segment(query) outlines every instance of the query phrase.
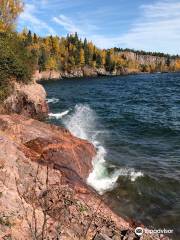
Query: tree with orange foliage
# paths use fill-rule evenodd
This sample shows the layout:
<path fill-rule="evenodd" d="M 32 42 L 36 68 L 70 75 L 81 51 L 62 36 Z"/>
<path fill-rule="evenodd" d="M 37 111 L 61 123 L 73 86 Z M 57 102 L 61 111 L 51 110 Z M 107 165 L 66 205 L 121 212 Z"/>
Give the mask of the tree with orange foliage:
<path fill-rule="evenodd" d="M 175 64 L 175 71 L 180 71 L 180 59 L 176 59 Z"/>

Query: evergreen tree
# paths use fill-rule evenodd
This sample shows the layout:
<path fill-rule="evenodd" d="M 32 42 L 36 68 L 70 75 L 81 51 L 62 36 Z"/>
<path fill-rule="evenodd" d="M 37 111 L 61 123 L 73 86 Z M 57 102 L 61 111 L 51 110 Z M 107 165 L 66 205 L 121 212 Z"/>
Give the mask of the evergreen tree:
<path fill-rule="evenodd" d="M 38 39 L 36 33 L 34 33 L 33 40 L 34 43 L 38 43 Z"/>
<path fill-rule="evenodd" d="M 112 62 L 111 53 L 109 50 L 106 55 L 106 61 L 105 66 L 107 71 L 111 71 L 110 72 L 114 70 L 115 65 L 113 61 Z"/>
<path fill-rule="evenodd" d="M 99 52 L 96 57 L 96 65 L 97 67 L 101 67 L 103 65 L 102 62 L 102 57 L 100 53 L 101 52 Z"/>
<path fill-rule="evenodd" d="M 85 64 L 88 65 L 89 63 L 89 57 L 88 44 L 87 46 L 88 43 L 86 38 L 85 37 L 83 45 L 84 49 L 85 60 Z"/>
<path fill-rule="evenodd" d="M 32 35 L 30 30 L 29 29 L 25 43 L 27 47 L 28 46 L 31 45 L 33 41 Z"/>
<path fill-rule="evenodd" d="M 46 63 L 48 58 L 45 48 L 41 48 L 40 52 L 39 61 L 38 59 L 39 70 L 42 71 L 46 70 Z"/>

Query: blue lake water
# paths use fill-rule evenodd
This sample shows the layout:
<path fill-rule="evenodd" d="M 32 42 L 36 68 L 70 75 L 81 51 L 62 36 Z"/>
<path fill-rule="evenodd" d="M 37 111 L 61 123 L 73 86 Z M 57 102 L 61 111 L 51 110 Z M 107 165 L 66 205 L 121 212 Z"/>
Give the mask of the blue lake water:
<path fill-rule="evenodd" d="M 50 113 L 49 122 L 66 126 L 74 135 L 89 140 L 96 146 L 98 154 L 94 162 L 94 170 L 87 181 L 91 185 L 105 197 L 109 204 L 117 213 L 126 218 L 133 218 L 152 228 L 164 228 L 175 229 L 174 239 L 180 239 L 178 228 L 180 225 L 180 74 L 151 74 L 111 77 L 72 79 L 67 79 L 56 81 L 43 81 L 42 83 L 48 94 L 47 99 L 50 109 Z"/>

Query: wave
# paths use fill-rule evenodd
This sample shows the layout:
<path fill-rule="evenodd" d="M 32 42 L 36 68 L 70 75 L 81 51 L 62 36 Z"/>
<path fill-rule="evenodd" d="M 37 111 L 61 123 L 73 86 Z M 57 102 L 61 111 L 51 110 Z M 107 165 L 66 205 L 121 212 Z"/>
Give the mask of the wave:
<path fill-rule="evenodd" d="M 95 130 L 98 129 L 97 122 L 97 118 L 95 112 L 87 105 L 78 104 L 76 105 L 73 113 L 63 120 L 63 122 L 70 132 L 77 137 L 88 140 L 95 146 L 97 150 L 97 154 L 93 160 L 93 170 L 90 174 L 86 182 L 95 189 L 101 194 L 108 190 L 110 190 L 115 187 L 119 176 L 125 176 L 129 177 L 131 181 L 135 181 L 139 177 L 144 175 L 140 172 L 137 172 L 133 169 L 124 169 L 118 168 L 120 169 L 115 170 L 111 173 L 108 172 L 106 157 L 106 149 L 102 145 L 98 138 L 99 131 Z"/>
<path fill-rule="evenodd" d="M 46 101 L 48 103 L 53 103 L 54 104 L 59 102 L 59 99 L 55 98 L 47 98 Z"/>
<path fill-rule="evenodd" d="M 129 179 L 133 182 L 139 177 L 141 177 L 145 175 L 140 171 L 135 171 L 135 169 L 133 168 L 122 168 L 118 170 L 117 171 L 119 176 L 125 176 L 129 178 L 131 178 Z"/>
<path fill-rule="evenodd" d="M 69 113 L 69 110 L 66 110 L 66 111 L 59 113 L 49 113 L 49 117 L 51 118 L 60 119 L 65 116 Z"/>

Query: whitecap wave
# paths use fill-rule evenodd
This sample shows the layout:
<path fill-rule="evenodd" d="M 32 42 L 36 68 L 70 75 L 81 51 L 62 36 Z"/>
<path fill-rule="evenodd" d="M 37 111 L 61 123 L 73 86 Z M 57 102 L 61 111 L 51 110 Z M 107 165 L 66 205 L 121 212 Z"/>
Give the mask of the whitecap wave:
<path fill-rule="evenodd" d="M 65 116 L 69 113 L 69 110 L 66 110 L 66 111 L 59 113 L 49 113 L 49 117 L 51 118 L 60 119 Z"/>
<path fill-rule="evenodd" d="M 53 103 L 54 104 L 59 102 L 59 99 L 55 98 L 47 98 L 46 101 L 48 103 Z"/>
<path fill-rule="evenodd" d="M 133 183 L 138 177 L 142 177 L 143 175 L 144 174 L 140 171 L 135 171 L 135 169 L 133 168 L 119 168 L 121 169 L 117 170 L 118 175 L 121 176 L 125 176 L 129 178 L 130 178 L 130 179 Z"/>
<path fill-rule="evenodd" d="M 95 112 L 87 105 L 78 104 L 76 105 L 73 113 L 63 120 L 63 122 L 70 132 L 77 137 L 88 140 L 95 146 L 97 150 L 97 154 L 93 161 L 93 170 L 90 174 L 86 182 L 95 189 L 101 194 L 102 194 L 106 191 L 111 189 L 115 187 L 119 176 L 125 176 L 129 177 L 131 181 L 135 181 L 139 177 L 143 175 L 141 172 L 136 172 L 133 168 L 119 169 L 115 170 L 111 173 L 108 172 L 106 159 L 106 150 L 101 144 L 98 138 L 98 133 L 101 132 L 95 129 L 98 129 Z"/>

